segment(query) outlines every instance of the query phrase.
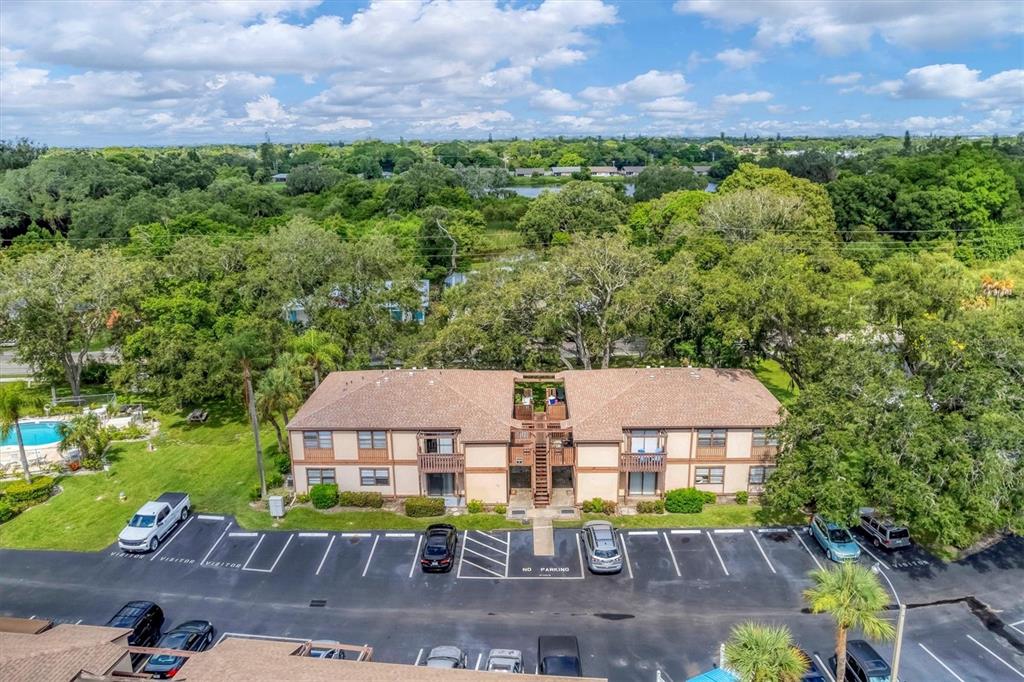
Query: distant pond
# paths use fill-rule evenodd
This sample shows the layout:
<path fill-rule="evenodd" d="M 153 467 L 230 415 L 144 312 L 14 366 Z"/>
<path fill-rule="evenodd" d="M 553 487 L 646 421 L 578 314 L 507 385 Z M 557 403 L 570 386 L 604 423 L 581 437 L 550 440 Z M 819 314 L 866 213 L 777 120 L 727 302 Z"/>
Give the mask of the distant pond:
<path fill-rule="evenodd" d="M 533 186 L 512 186 L 499 188 L 499 191 L 510 191 L 522 196 L 532 199 L 538 197 L 542 191 L 547 190 L 558 193 L 564 185 L 556 184 L 549 185 Z M 635 183 L 624 183 L 625 191 L 626 196 L 633 196 L 635 189 Z"/>

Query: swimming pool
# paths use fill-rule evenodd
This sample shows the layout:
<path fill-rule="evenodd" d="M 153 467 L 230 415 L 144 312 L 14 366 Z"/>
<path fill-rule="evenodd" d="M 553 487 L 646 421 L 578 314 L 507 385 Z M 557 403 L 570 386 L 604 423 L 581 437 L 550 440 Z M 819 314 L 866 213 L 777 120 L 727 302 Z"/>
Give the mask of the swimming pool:
<path fill-rule="evenodd" d="M 47 422 L 27 422 L 20 425 L 24 444 L 26 447 L 52 444 L 61 441 L 57 428 L 59 422 Z M 10 433 L 0 442 L 0 446 L 17 446 L 16 432 L 12 428 Z"/>

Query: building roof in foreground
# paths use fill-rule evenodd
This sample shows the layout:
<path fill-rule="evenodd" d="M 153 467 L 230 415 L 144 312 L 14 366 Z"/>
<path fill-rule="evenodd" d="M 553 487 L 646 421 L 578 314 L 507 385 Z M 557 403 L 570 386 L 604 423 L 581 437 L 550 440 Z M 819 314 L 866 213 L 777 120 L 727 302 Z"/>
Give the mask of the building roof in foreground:
<path fill-rule="evenodd" d="M 292 682 L 311 682 L 347 680 L 366 682 L 390 682 L 396 680 L 415 682 L 477 681 L 508 679 L 501 674 L 470 670 L 445 670 L 399 664 L 311 658 L 292 655 L 300 646 L 296 643 L 228 637 L 209 650 L 190 657 L 175 679 L 190 682 L 223 682 L 237 680 L 288 680 Z M 569 678 L 545 676 L 540 679 L 556 682 L 568 682 Z"/>
<path fill-rule="evenodd" d="M 508 441 L 512 425 L 512 404 L 516 372 L 504 371 L 452 369 L 342 371 L 331 373 L 289 423 L 288 429 L 329 429 L 346 430 L 369 429 L 422 429 L 427 430 L 460 429 L 463 441 Z"/>
<path fill-rule="evenodd" d="M 570 424 L 576 441 L 621 441 L 623 428 L 714 427 L 762 427 L 776 424 L 779 420 L 780 403 L 749 370 L 694 368 L 636 368 L 632 369 L 573 370 L 559 373 L 564 382 Z"/>
<path fill-rule="evenodd" d="M 69 681 L 78 679 L 82 672 L 102 676 L 116 666 L 127 654 L 127 629 L 96 626 L 62 624 L 33 634 L 31 627 L 22 627 L 14 621 L 23 619 L 6 619 L 0 628 L 0 678 L 7 682 Z M 37 619 L 28 622 L 38 625 Z"/>

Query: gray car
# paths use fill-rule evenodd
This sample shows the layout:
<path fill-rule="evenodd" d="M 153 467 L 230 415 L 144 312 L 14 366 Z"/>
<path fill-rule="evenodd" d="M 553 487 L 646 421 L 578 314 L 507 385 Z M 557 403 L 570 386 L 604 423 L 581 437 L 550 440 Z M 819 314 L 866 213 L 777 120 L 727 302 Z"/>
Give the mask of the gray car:
<path fill-rule="evenodd" d="M 618 573 L 623 569 L 623 563 L 622 552 L 612 524 L 606 521 L 596 520 L 584 523 L 581 533 L 588 567 L 592 573 L 599 574 Z"/>
<path fill-rule="evenodd" d="M 426 662 L 426 667 L 446 669 L 467 668 L 467 659 L 466 655 L 462 650 L 455 646 L 439 646 L 431 649 L 427 657 Z"/>
<path fill-rule="evenodd" d="M 521 651 L 516 650 L 496 649 L 492 649 L 488 655 L 485 670 L 493 672 L 518 673 L 523 673 L 522 655 Z"/>

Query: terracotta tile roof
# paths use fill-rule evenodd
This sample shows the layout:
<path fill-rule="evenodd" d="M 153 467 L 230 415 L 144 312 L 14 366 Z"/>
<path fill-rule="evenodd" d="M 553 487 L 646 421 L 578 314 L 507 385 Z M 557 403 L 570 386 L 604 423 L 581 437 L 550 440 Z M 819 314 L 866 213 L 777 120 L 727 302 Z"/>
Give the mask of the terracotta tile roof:
<path fill-rule="evenodd" d="M 82 671 L 102 676 L 127 657 L 127 629 L 80 625 L 59 625 L 37 634 L 20 632 L 0 631 L 0 678 L 6 682 L 37 682 L 41 680 L 59 682 L 75 680 Z"/>
<path fill-rule="evenodd" d="M 583 370 L 563 371 L 559 375 L 564 381 L 571 428 L 575 441 L 621 440 L 623 428 L 711 427 L 759 427 L 773 425 L 779 421 L 780 402 L 747 370 L 695 368 L 631 369 Z"/>
<path fill-rule="evenodd" d="M 511 417 L 515 372 L 453 369 L 403 370 L 332 372 L 288 424 L 288 429 L 422 429 L 426 430 L 461 429 L 463 441 L 508 441 L 513 423 Z"/>
<path fill-rule="evenodd" d="M 288 680 L 292 682 L 313 682 L 328 681 L 390 682 L 397 680 L 413 682 L 480 681 L 508 679 L 500 674 L 469 670 L 445 670 L 399 664 L 309 658 L 291 655 L 297 648 L 297 643 L 235 638 L 227 638 L 209 650 L 190 658 L 175 679 L 187 682 L 228 682 L 258 680 Z M 568 682 L 569 678 L 546 676 L 539 679 L 555 682 Z"/>

